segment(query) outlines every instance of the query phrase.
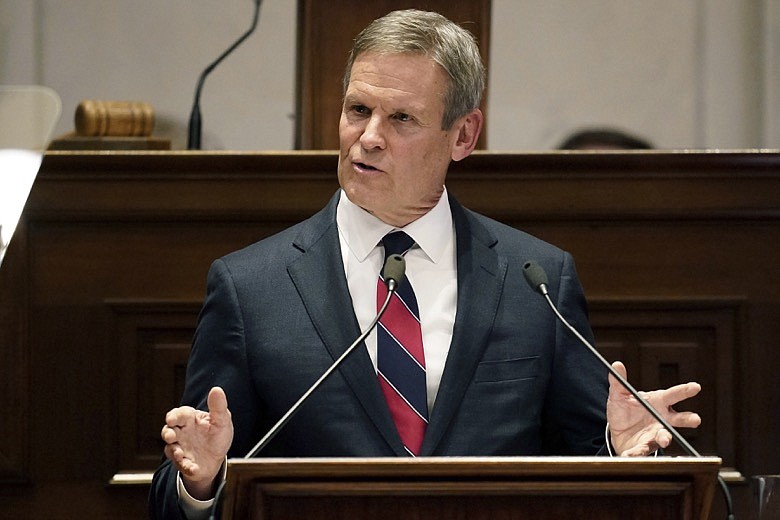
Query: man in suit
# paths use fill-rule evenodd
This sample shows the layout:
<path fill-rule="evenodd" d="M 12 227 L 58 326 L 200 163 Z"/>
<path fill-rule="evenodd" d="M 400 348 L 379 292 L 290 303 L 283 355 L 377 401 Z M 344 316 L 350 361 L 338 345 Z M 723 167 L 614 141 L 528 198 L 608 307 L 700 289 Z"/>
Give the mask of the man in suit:
<path fill-rule="evenodd" d="M 384 236 L 400 229 L 414 242 L 405 254 L 408 281 L 416 296 L 424 358 L 417 363 L 424 373 L 420 442 L 407 441 L 407 427 L 398 420 L 383 362 L 381 332 L 375 332 L 323 383 L 260 456 L 319 456 L 592 455 L 612 449 L 622 455 L 645 455 L 669 444 L 671 438 L 617 385 L 608 386 L 606 370 L 558 323 L 544 301 L 525 282 L 521 267 L 528 260 L 536 260 L 548 273 L 550 293 L 570 323 L 590 336 L 584 297 L 571 255 L 534 237 L 467 210 L 446 193 L 445 180 L 450 161 L 465 159 L 474 149 L 484 121 L 479 107 L 485 75 L 473 36 L 438 14 L 410 10 L 394 12 L 375 21 L 358 36 L 348 61 L 340 126 L 339 190 L 324 209 L 304 222 L 215 262 L 208 273 L 208 289 L 192 349 L 182 405 L 168 412 L 162 432 L 167 459 L 155 475 L 149 506 L 154 517 L 195 517 L 207 507 L 224 475 L 225 456 L 243 456 L 369 325 L 377 311 L 377 278 L 385 253 Z M 672 411 L 672 405 L 699 392 L 698 384 L 691 383 L 646 394 L 674 426 L 696 427 L 698 415 Z"/>

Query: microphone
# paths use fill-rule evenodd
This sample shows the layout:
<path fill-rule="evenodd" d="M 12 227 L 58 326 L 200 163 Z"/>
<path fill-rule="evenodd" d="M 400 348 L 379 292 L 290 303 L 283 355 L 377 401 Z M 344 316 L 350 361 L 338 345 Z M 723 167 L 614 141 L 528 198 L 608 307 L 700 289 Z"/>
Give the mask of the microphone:
<path fill-rule="evenodd" d="M 548 279 L 545 271 L 539 264 L 533 261 L 527 261 L 523 266 L 523 272 L 527 282 L 532 289 L 543 296 L 560 322 L 570 330 L 609 371 L 622 386 L 654 417 L 691 456 L 701 458 L 701 454 L 693 448 L 683 436 L 665 420 L 661 414 L 646 400 L 641 398 L 637 390 L 584 338 L 560 313 L 548 294 Z M 734 520 L 731 495 L 725 482 L 719 474 L 717 478 L 726 502 L 727 519 Z"/>
<path fill-rule="evenodd" d="M 405 260 L 400 254 L 392 254 L 386 259 L 383 269 L 384 280 L 388 290 L 387 295 L 383 304 L 373 320 L 368 327 L 341 355 L 277 422 L 266 434 L 243 458 L 247 459 L 252 458 L 265 448 L 276 435 L 290 420 L 308 398 L 342 363 L 365 339 L 376 326 L 388 306 L 390 300 L 405 276 Z"/>
<path fill-rule="evenodd" d="M 254 0 L 255 4 L 255 8 L 252 23 L 249 29 L 241 36 L 225 51 L 200 74 L 195 93 L 193 106 L 191 111 L 188 130 L 188 150 L 201 150 L 201 116 L 199 104 L 200 96 L 206 76 L 212 72 L 216 67 L 220 63 L 253 33 L 257 26 L 259 15 L 261 0 Z"/>
<path fill-rule="evenodd" d="M 385 312 L 393 295 L 405 277 L 405 259 L 400 254 L 392 254 L 386 258 L 382 272 L 388 292 L 382 305 L 370 325 L 360 335 L 311 386 L 243 458 L 247 459 L 252 458 L 262 451 L 279 432 L 292 418 L 308 398 L 342 363 L 365 339 L 375 327 Z M 219 485 L 216 492 L 209 519 L 215 520 L 218 507 L 226 481 L 225 479 Z"/>

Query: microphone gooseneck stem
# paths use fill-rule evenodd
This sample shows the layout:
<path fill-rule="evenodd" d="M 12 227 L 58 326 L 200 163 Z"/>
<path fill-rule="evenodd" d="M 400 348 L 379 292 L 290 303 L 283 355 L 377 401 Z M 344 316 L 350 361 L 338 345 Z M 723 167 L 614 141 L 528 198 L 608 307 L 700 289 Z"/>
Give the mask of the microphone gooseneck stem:
<path fill-rule="evenodd" d="M 386 258 L 382 271 L 385 284 L 387 288 L 387 292 L 384 302 L 373 320 L 366 329 L 342 354 L 318 380 L 312 385 L 249 452 L 245 455 L 244 459 L 252 458 L 265 448 L 276 435 L 289 421 L 313 392 L 328 378 L 330 374 L 338 368 L 341 364 L 365 339 L 376 326 L 387 308 L 393 295 L 405 277 L 405 260 L 401 255 L 393 254 Z M 211 510 L 210 520 L 214 520 L 222 492 L 228 480 L 224 480 L 219 484 Z"/>
<path fill-rule="evenodd" d="M 360 345 L 374 328 L 381 318 L 389 304 L 390 300 L 397 288 L 396 281 L 392 279 L 388 281 L 388 292 L 382 306 L 371 323 L 366 329 L 341 355 L 297 401 L 250 451 L 244 458 L 247 459 L 255 457 L 276 435 L 287 423 L 293 417 L 300 407 L 308 398 L 329 376 L 334 371 L 338 368 L 343 361 L 347 357 Z"/>
<path fill-rule="evenodd" d="M 199 78 L 194 96 L 194 100 L 189 122 L 188 135 L 188 150 L 200 150 L 201 146 L 201 117 L 199 103 L 201 93 L 206 77 L 231 53 L 255 31 L 258 23 L 261 0 L 255 0 L 255 6 L 252 23 L 249 29 L 242 35 L 225 51 L 202 72 Z"/>
<path fill-rule="evenodd" d="M 558 318 L 601 362 L 619 382 L 622 386 L 630 392 L 637 400 L 672 436 L 690 455 L 699 458 L 703 456 L 674 428 L 667 422 L 657 410 L 644 399 L 642 399 L 638 392 L 613 366 L 562 316 L 548 294 L 545 287 L 542 293 L 551 308 Z M 731 496 L 727 486 L 722 477 L 718 474 L 717 479 L 718 483 L 722 490 L 726 504 L 728 520 L 734 520 L 733 508 Z"/>
<path fill-rule="evenodd" d="M 675 428 L 671 426 L 657 410 L 644 399 L 642 399 L 638 392 L 584 337 L 572 326 L 568 322 L 559 312 L 546 291 L 544 296 L 549 305 L 558 318 L 599 360 L 619 382 L 622 386 L 628 390 L 639 402 L 664 428 L 668 430 L 690 455 L 697 457 L 702 457 Z"/>
<path fill-rule="evenodd" d="M 559 321 L 566 326 L 569 331 L 573 333 L 608 370 L 623 387 L 672 435 L 673 439 L 679 443 L 687 453 L 696 458 L 702 457 L 682 435 L 666 421 L 660 413 L 646 400 L 641 397 L 636 389 L 600 354 L 597 349 L 578 332 L 564 317 L 558 310 L 549 295 L 547 288 L 547 276 L 543 269 L 535 262 L 527 262 L 523 267 L 525 277 L 530 286 L 543 296 Z M 726 504 L 727 520 L 734 520 L 732 499 L 728 487 L 722 477 L 718 473 L 717 480 Z"/>

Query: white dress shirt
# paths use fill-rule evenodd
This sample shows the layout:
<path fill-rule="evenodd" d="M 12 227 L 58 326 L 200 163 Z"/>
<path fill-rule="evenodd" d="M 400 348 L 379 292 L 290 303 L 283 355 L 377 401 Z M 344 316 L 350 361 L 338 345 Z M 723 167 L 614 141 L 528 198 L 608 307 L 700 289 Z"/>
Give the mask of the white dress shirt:
<path fill-rule="evenodd" d="M 413 288 L 418 302 L 426 367 L 427 393 L 429 414 L 433 407 L 452 338 L 457 298 L 457 284 L 455 234 L 446 189 L 437 205 L 424 216 L 402 228 L 416 243 L 406 255 L 406 278 Z M 355 314 L 362 331 L 367 328 L 376 315 L 376 287 L 378 274 L 382 266 L 384 250 L 380 240 L 389 232 L 398 229 L 383 222 L 350 201 L 342 190 L 336 217 L 346 278 Z M 377 334 L 373 330 L 366 340 L 367 349 L 376 370 Z"/>

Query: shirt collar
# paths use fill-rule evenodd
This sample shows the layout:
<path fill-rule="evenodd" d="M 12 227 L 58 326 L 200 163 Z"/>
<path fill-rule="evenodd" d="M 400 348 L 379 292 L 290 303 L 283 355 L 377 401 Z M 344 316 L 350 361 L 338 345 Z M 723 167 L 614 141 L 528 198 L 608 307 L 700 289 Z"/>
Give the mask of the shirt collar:
<path fill-rule="evenodd" d="M 341 193 L 336 218 L 339 231 L 344 241 L 355 256 L 360 262 L 364 261 L 371 252 L 379 243 L 384 235 L 396 229 L 401 229 L 414 239 L 418 246 L 433 263 L 438 263 L 443 256 L 448 240 L 452 238 L 452 233 L 443 232 L 443 230 L 452 230 L 453 223 L 446 188 L 436 205 L 426 214 L 402 228 L 397 228 L 385 223 L 350 201 L 342 189 Z"/>

